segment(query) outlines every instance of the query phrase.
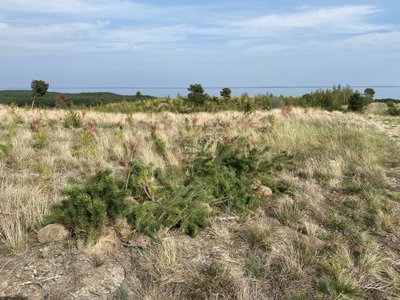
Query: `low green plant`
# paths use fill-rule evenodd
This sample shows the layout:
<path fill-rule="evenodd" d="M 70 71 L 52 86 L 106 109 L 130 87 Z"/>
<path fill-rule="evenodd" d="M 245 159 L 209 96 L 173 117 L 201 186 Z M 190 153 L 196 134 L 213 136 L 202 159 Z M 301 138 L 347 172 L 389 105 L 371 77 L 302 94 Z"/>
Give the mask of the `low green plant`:
<path fill-rule="evenodd" d="M 247 226 L 242 229 L 238 232 L 238 236 L 243 240 L 248 243 L 248 244 L 252 250 L 259 249 L 264 251 L 267 250 L 271 250 L 272 246 L 271 245 L 271 239 L 272 233 L 271 229 L 267 228 L 260 227 L 260 226 L 255 225 L 253 226 Z"/>
<path fill-rule="evenodd" d="M 66 198 L 53 206 L 52 212 L 47 218 L 47 223 L 59 222 L 70 228 L 75 235 L 84 237 L 89 244 L 95 240 L 100 229 L 109 223 L 127 215 L 130 207 L 129 203 L 126 198 L 127 194 L 125 190 L 120 187 L 121 184 L 113 177 L 110 170 L 103 170 L 88 178 L 85 182 L 76 184 L 60 192 Z"/>
<path fill-rule="evenodd" d="M 75 143 L 73 147 L 73 154 L 77 156 L 86 155 L 92 155 L 96 153 L 96 146 L 97 142 L 95 136 L 91 133 L 86 130 L 77 133 L 75 137 Z"/>
<path fill-rule="evenodd" d="M 129 291 L 123 286 L 119 286 L 115 292 L 113 298 L 111 299 L 116 300 L 129 300 Z"/>
<path fill-rule="evenodd" d="M 64 119 L 63 126 L 66 128 L 81 128 L 83 125 L 83 121 L 80 115 L 76 112 L 72 110 L 69 110 L 66 114 Z"/>
<path fill-rule="evenodd" d="M 0 142 L 0 157 L 5 158 L 9 157 L 12 153 L 14 148 L 11 136 L 12 135 L 8 134 L 2 139 L 2 142 Z"/>
<path fill-rule="evenodd" d="M 210 226 L 210 216 L 221 211 L 228 210 L 236 213 L 243 214 L 258 208 L 261 200 L 253 191 L 253 181 L 261 174 L 271 174 L 283 168 L 284 158 L 289 156 L 279 155 L 271 159 L 266 158 L 267 148 L 259 148 L 251 146 L 243 139 L 239 139 L 239 144 L 235 145 L 218 143 L 215 151 L 212 151 L 213 144 L 203 140 L 193 151 L 186 153 L 184 164 L 181 170 L 171 167 L 153 172 L 151 166 L 146 165 L 139 157 L 129 163 L 126 186 L 133 198 L 138 201 L 128 218 L 131 225 L 148 236 L 153 236 L 162 228 L 179 228 L 188 235 L 195 236 L 204 229 Z M 156 187 L 152 179 L 153 173 L 158 182 Z"/>
<path fill-rule="evenodd" d="M 348 104 L 348 109 L 351 111 L 360 112 L 364 110 L 366 106 L 372 102 L 372 99 L 367 97 L 362 96 L 360 93 L 357 92 L 355 93 L 349 97 Z"/>
<path fill-rule="evenodd" d="M 400 109 L 398 105 L 397 105 L 393 102 L 388 102 L 386 103 L 387 107 L 387 113 L 392 116 L 400 116 Z"/>
<path fill-rule="evenodd" d="M 166 150 L 166 144 L 161 138 L 157 137 L 155 137 L 154 140 L 154 144 L 156 152 L 165 159 L 166 159 L 167 155 Z"/>
<path fill-rule="evenodd" d="M 265 263 L 262 257 L 258 256 L 254 256 L 256 257 L 252 257 L 247 261 L 246 266 L 246 268 L 250 276 L 254 278 L 259 279 L 263 278 L 265 275 L 265 266 L 264 268 Z"/>
<path fill-rule="evenodd" d="M 335 214 L 332 213 L 327 217 L 326 224 L 330 229 L 343 234 L 346 233 L 347 230 L 349 226 L 348 221 L 343 217 L 339 215 Z"/>
<path fill-rule="evenodd" d="M 301 219 L 302 215 L 301 211 L 298 205 L 298 203 L 294 202 L 286 201 L 288 202 L 281 203 L 274 211 L 275 215 L 280 222 L 284 224 L 288 224 L 299 223 Z"/>
<path fill-rule="evenodd" d="M 34 171 L 38 173 L 43 181 L 49 183 L 52 177 L 52 171 L 49 167 L 45 165 L 42 158 L 39 153 L 36 153 L 35 158 L 35 162 L 33 167 Z"/>
<path fill-rule="evenodd" d="M 219 295 L 217 299 L 238 299 L 238 295 L 241 288 L 239 283 L 237 282 L 229 271 L 221 265 L 213 261 L 212 263 L 202 267 L 199 271 L 194 274 L 185 288 L 185 299 L 192 299 L 197 300 L 204 299 L 214 299 L 215 295 Z"/>
<path fill-rule="evenodd" d="M 209 204 L 213 199 L 212 195 L 208 194 L 205 185 L 194 184 L 179 189 L 178 191 L 165 193 L 163 201 L 159 203 L 148 201 L 143 202 L 133 209 L 132 213 L 127 217 L 130 224 L 148 236 L 154 236 L 161 227 L 170 228 L 179 227 L 187 234 L 191 236 L 195 236 L 205 228 L 210 226 L 210 216 L 212 211 Z"/>
<path fill-rule="evenodd" d="M 128 163 L 128 169 L 127 173 L 125 186 L 134 199 L 140 202 L 148 200 L 152 200 L 154 197 L 154 191 L 155 187 L 151 180 L 153 173 L 152 166 L 145 163 L 142 158 L 138 156 Z"/>
<path fill-rule="evenodd" d="M 14 126 L 19 124 L 23 124 L 24 122 L 24 120 L 20 113 L 19 113 L 14 105 L 13 104 L 10 108 L 10 112 L 12 116 L 12 123 Z"/>
<path fill-rule="evenodd" d="M 32 146 L 35 150 L 38 150 L 46 148 L 49 144 L 49 140 L 48 135 L 46 130 L 42 129 L 35 134 L 34 139 Z"/>
<path fill-rule="evenodd" d="M 339 249 L 331 258 L 326 260 L 321 263 L 322 276 L 318 281 L 318 286 L 320 290 L 328 295 L 332 299 L 362 299 L 362 289 L 352 276 L 351 272 L 354 267 L 351 255 L 347 249 Z"/>

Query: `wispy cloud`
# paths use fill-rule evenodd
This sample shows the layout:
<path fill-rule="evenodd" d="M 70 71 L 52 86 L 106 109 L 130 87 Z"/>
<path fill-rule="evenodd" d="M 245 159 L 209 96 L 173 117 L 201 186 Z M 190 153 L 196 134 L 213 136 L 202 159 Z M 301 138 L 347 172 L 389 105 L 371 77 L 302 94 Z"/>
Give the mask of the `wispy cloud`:
<path fill-rule="evenodd" d="M 0 53 L 17 53 L 22 54 L 26 51 L 44 53 L 77 52 L 132 51 L 146 51 L 151 48 L 156 49 L 190 49 L 194 51 L 204 49 L 214 50 L 230 48 L 242 51 L 287 51 L 309 44 L 316 45 L 320 42 L 328 40 L 332 44 L 370 46 L 362 38 L 366 35 L 376 38 L 376 42 L 385 45 L 397 41 L 396 28 L 390 24 L 374 23 L 372 19 L 383 11 L 372 5 L 345 6 L 316 8 L 312 7 L 300 7 L 296 12 L 263 15 L 256 11 L 257 16 L 242 15 L 239 10 L 232 21 L 232 16 L 220 10 L 204 14 L 206 8 L 189 6 L 140 4 L 133 1 L 81 0 L 61 0 L 45 1 L 40 3 L 29 0 L 2 0 L 3 19 L 0 24 Z M 198 14 L 207 15 L 199 19 Z M 25 17 L 18 18 L 19 13 Z"/>
<path fill-rule="evenodd" d="M 92 1 L 92 4 L 88 1 L 76 0 L 63 0 L 41 1 L 40 2 L 27 0 L 2 0 L 1 6 L 3 11 L 8 12 L 34 12 L 43 14 L 50 13 L 70 13 L 72 12 L 77 13 L 87 11 L 92 11 L 97 3 L 102 3 L 99 1 Z"/>
<path fill-rule="evenodd" d="M 278 30 L 290 30 L 303 29 L 327 32 L 336 33 L 356 33 L 376 30 L 387 29 L 389 25 L 379 25 L 371 23 L 368 19 L 372 16 L 382 12 L 373 6 L 346 6 L 342 7 L 314 8 L 305 8 L 298 12 L 289 14 L 278 14 L 266 15 L 236 23 L 245 30 L 257 32 L 265 32 L 269 33 Z"/>

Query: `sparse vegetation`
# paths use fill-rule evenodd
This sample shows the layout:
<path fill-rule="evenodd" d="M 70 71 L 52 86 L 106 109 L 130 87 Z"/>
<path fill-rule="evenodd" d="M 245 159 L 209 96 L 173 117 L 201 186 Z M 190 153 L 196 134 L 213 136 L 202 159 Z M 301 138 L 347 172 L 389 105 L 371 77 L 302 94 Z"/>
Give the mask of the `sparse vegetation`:
<path fill-rule="evenodd" d="M 124 255 L 131 264 L 123 263 L 127 275 L 124 284 L 110 295 L 117 299 L 264 299 L 395 299 L 400 292 L 398 237 L 400 233 L 399 204 L 400 150 L 396 136 L 385 136 L 386 127 L 379 127 L 363 114 L 345 113 L 290 106 L 269 111 L 258 111 L 263 102 L 267 108 L 268 97 L 254 101 L 244 94 L 241 100 L 218 101 L 256 104 L 252 113 L 237 112 L 176 114 L 164 112 L 159 114 L 133 113 L 129 115 L 73 110 L 74 117 L 62 110 L 36 111 L 0 106 L 0 188 L 0 252 L 5 255 L 36 251 L 30 247 L 35 230 L 47 222 L 60 222 L 67 225 L 74 235 L 94 244 L 105 230 L 117 232 L 122 244 L 114 249 L 110 259 L 90 256 L 87 266 L 100 272 L 117 255 Z M 391 126 L 397 122 L 396 117 L 384 115 L 375 118 Z M 42 282 L 47 290 L 51 290 L 59 279 Z M 153 237 L 148 244 L 137 245 L 144 234 Z M 125 221 L 129 232 L 124 234 L 116 222 Z"/>

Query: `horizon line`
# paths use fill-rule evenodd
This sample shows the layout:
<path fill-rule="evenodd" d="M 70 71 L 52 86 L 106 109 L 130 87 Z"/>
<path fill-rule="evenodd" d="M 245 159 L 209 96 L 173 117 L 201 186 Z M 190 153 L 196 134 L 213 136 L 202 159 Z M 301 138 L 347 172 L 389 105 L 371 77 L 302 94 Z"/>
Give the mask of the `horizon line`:
<path fill-rule="evenodd" d="M 400 88 L 400 85 L 350 85 L 346 84 L 346 85 L 287 85 L 256 86 L 204 86 L 203 89 L 221 89 L 227 87 L 231 89 L 271 89 L 286 88 L 290 89 L 301 88 L 331 88 L 341 86 L 341 87 L 360 88 L 368 88 L 366 87 L 375 88 Z M 189 87 L 167 86 L 59 86 L 51 87 L 50 85 L 49 89 L 186 89 Z M 10 90 L 17 89 L 22 89 L 26 87 L 0 87 L 1 90 L 5 90 L 10 89 Z"/>

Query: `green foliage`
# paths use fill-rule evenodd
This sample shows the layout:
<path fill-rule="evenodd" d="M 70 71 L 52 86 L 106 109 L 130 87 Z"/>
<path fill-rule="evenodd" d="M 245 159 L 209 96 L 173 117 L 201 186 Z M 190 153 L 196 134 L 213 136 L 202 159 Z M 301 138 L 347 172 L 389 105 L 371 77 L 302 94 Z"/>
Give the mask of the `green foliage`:
<path fill-rule="evenodd" d="M 12 153 L 14 148 L 12 138 L 12 134 L 13 133 L 9 132 L 4 136 L 3 136 L 1 141 L 0 144 L 0 158 L 8 158 Z"/>
<path fill-rule="evenodd" d="M 129 162 L 123 189 L 108 170 L 99 172 L 93 177 L 88 179 L 85 183 L 76 185 L 62 192 L 66 199 L 54 207 L 53 213 L 49 220 L 63 223 L 73 230 L 76 235 L 84 235 L 88 241 L 96 238 L 96 232 L 110 220 L 114 220 L 119 217 L 127 217 L 129 224 L 141 232 L 153 238 L 161 228 L 178 228 L 187 234 L 194 237 L 211 224 L 210 217 L 222 211 L 230 211 L 243 214 L 258 208 L 260 204 L 260 199 L 253 190 L 254 181 L 262 175 L 266 176 L 281 170 L 286 161 L 290 161 L 290 157 L 284 154 L 268 159 L 266 153 L 268 149 L 252 146 L 244 139 L 238 139 L 237 145 L 220 143 L 215 144 L 203 140 L 192 152 L 188 152 L 182 168 L 180 169 L 170 166 L 163 170 L 154 170 L 139 157 Z M 128 212 L 125 197 L 129 195 L 136 201 Z"/>
<path fill-rule="evenodd" d="M 327 226 L 331 229 L 337 232 L 339 232 L 343 234 L 347 232 L 348 226 L 347 222 L 342 216 L 335 214 L 330 214 L 327 219 Z"/>
<path fill-rule="evenodd" d="M 400 116 L 400 107 L 393 102 L 394 101 L 390 101 L 386 103 L 387 107 L 387 113 L 392 116 Z"/>
<path fill-rule="evenodd" d="M 49 85 L 49 84 L 42 80 L 32 80 L 31 84 L 32 94 L 32 109 L 33 109 L 35 101 L 38 97 L 40 97 L 44 96 L 47 92 Z"/>
<path fill-rule="evenodd" d="M 140 202 L 153 199 L 153 184 L 151 183 L 152 171 L 152 167 L 144 162 L 141 157 L 136 157 L 135 159 L 129 162 L 128 167 L 127 178 L 126 183 L 126 187 L 128 191 L 134 198 L 136 200 Z"/>
<path fill-rule="evenodd" d="M 204 90 L 201 84 L 192 84 L 188 89 L 189 93 L 187 97 L 188 99 L 196 105 L 203 105 L 207 99 L 208 98 L 207 94 L 204 93 Z"/>
<path fill-rule="evenodd" d="M 259 226 L 249 226 L 244 228 L 239 232 L 238 236 L 243 240 L 248 243 L 249 247 L 253 250 L 259 249 L 265 251 L 271 250 L 271 246 L 270 239 L 272 235 L 272 231 L 268 228 L 264 228 Z"/>
<path fill-rule="evenodd" d="M 187 235 L 196 236 L 202 230 L 210 225 L 209 219 L 211 211 L 210 207 L 206 202 L 211 202 L 213 198 L 208 194 L 204 186 L 193 185 L 182 188 L 179 191 L 166 193 L 161 204 L 149 201 L 144 202 L 134 208 L 128 219 L 131 224 L 143 233 L 150 236 L 154 236 L 161 227 L 168 228 L 180 227 Z"/>
<path fill-rule="evenodd" d="M 334 256 L 327 260 L 322 262 L 321 267 L 322 275 L 320 280 L 318 280 L 319 289 L 325 293 L 328 294 L 331 299 L 357 299 L 361 298 L 362 294 L 362 290 L 356 281 L 351 277 L 350 273 L 352 266 L 352 258 L 348 252 L 344 249 L 340 249 Z"/>
<path fill-rule="evenodd" d="M 77 156 L 79 156 L 83 155 L 83 156 L 87 155 L 87 156 L 95 154 L 96 150 L 96 146 L 97 142 L 95 136 L 90 132 L 86 130 L 77 133 L 75 138 L 75 142 L 73 148 L 73 154 Z"/>
<path fill-rule="evenodd" d="M 252 146 L 243 139 L 239 139 L 239 144 L 236 145 L 217 143 L 215 151 L 213 151 L 213 144 L 203 140 L 192 152 L 188 152 L 182 169 L 178 170 L 172 167 L 163 170 L 157 170 L 154 174 L 159 185 L 156 189 L 152 183 L 152 167 L 145 165 L 141 159 L 137 158 L 129 164 L 127 187 L 133 198 L 139 201 L 128 218 L 131 225 L 149 236 L 153 236 L 162 228 L 179 228 L 190 236 L 195 236 L 210 225 L 210 216 L 222 210 L 228 210 L 242 214 L 258 208 L 260 204 L 260 199 L 253 191 L 253 181 L 261 174 L 265 175 L 273 173 L 282 168 L 283 156 L 278 156 L 270 160 L 266 156 L 267 147 L 262 149 Z"/>
<path fill-rule="evenodd" d="M 66 128 L 79 128 L 83 126 L 83 122 L 81 116 L 76 112 L 72 110 L 69 110 L 66 114 L 64 119 L 63 126 Z"/>
<path fill-rule="evenodd" d="M 264 265 L 265 263 L 262 257 L 258 256 L 254 256 L 256 257 L 252 257 L 247 261 L 246 266 L 246 268 L 250 276 L 254 278 L 259 279 L 263 278 L 265 275 L 265 269 Z"/>
<path fill-rule="evenodd" d="M 341 110 L 343 105 L 348 105 L 350 97 L 355 93 L 349 86 L 345 87 L 335 86 L 331 89 L 324 90 L 320 89 L 310 93 L 306 94 L 301 97 L 297 98 L 289 97 L 285 99 L 285 104 L 288 105 L 307 107 L 316 107 L 328 110 L 330 111 L 335 110 Z"/>
<path fill-rule="evenodd" d="M 45 165 L 42 158 L 39 154 L 40 153 L 36 153 L 35 158 L 35 162 L 33 167 L 34 171 L 38 173 L 45 183 L 50 183 L 52 176 L 52 171 L 49 167 Z"/>
<path fill-rule="evenodd" d="M 83 93 L 67 93 L 63 94 L 56 92 L 47 92 L 35 106 L 42 107 L 60 107 L 69 106 L 85 108 L 86 107 L 92 107 L 112 103 L 118 103 L 122 102 L 133 103 L 140 102 L 144 100 L 148 100 L 156 98 L 146 95 L 141 95 L 140 97 L 134 96 L 124 96 L 112 93 L 105 92 Z M 0 92 L 0 103 L 10 104 L 14 104 L 21 107 L 31 105 L 32 99 L 32 92 L 25 90 L 5 90 Z M 69 103 L 64 103 L 66 99 Z"/>
<path fill-rule="evenodd" d="M 193 276 L 186 287 L 185 296 L 184 294 L 185 299 L 191 299 L 195 300 L 206 299 L 236 299 L 240 298 L 238 294 L 241 289 L 237 282 L 229 271 L 216 262 L 212 262 L 212 263 L 202 267 L 199 271 L 192 275 Z"/>
<path fill-rule="evenodd" d="M 367 97 L 372 99 L 374 97 L 375 93 L 374 89 L 370 88 L 366 88 L 364 91 L 364 95 Z"/>
<path fill-rule="evenodd" d="M 350 97 L 348 101 L 348 109 L 351 111 L 359 112 L 363 111 L 366 106 L 371 103 L 371 99 L 366 97 L 361 96 L 358 92 L 357 92 L 350 96 Z"/>
<path fill-rule="evenodd" d="M 116 300 L 129 300 L 129 293 L 127 289 L 123 286 L 119 286 L 115 292 L 113 298 L 111 299 Z"/>
<path fill-rule="evenodd" d="M 186 162 L 185 169 L 189 176 L 189 180 L 194 181 L 201 181 L 207 186 L 210 192 L 217 201 L 220 206 L 229 208 L 236 212 L 243 212 L 256 209 L 260 205 L 260 200 L 252 191 L 253 180 L 251 176 L 257 173 L 261 158 L 265 153 L 266 149 L 259 149 L 251 146 L 242 140 L 242 144 L 235 147 L 231 145 L 220 143 L 217 144 L 215 153 L 211 152 L 212 144 L 204 140 L 200 146 L 197 153 L 191 160 Z M 244 150 L 240 150 L 243 146 Z"/>
<path fill-rule="evenodd" d="M 223 88 L 220 92 L 220 96 L 225 100 L 229 100 L 231 97 L 231 89 L 226 87 L 227 88 Z"/>
<path fill-rule="evenodd" d="M 32 146 L 35 150 L 39 150 L 45 148 L 49 145 L 49 140 L 48 135 L 46 130 L 42 129 L 34 136 L 34 141 L 32 145 Z"/>
<path fill-rule="evenodd" d="M 47 217 L 47 222 L 58 222 L 63 224 L 70 228 L 75 235 L 85 237 L 88 243 L 92 242 L 96 237 L 99 230 L 110 222 L 122 217 L 126 215 L 130 207 L 126 197 L 126 191 L 120 188 L 118 181 L 113 177 L 110 170 L 103 170 L 91 177 L 83 183 L 75 185 L 62 191 L 62 195 L 66 198 L 58 203 L 53 206 L 52 214 Z"/>
<path fill-rule="evenodd" d="M 154 140 L 154 144 L 156 152 L 160 155 L 165 159 L 167 156 L 166 149 L 166 145 L 164 141 L 160 138 L 159 137 L 155 137 Z"/>
<path fill-rule="evenodd" d="M 294 202 L 291 202 L 287 201 L 289 202 L 284 202 L 279 205 L 274 211 L 275 215 L 280 222 L 284 224 L 288 224 L 301 222 L 300 221 L 302 216 L 300 208 L 298 203 Z"/>

